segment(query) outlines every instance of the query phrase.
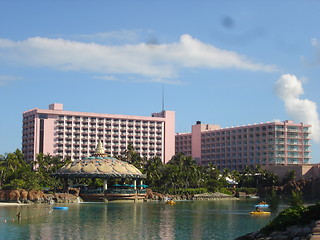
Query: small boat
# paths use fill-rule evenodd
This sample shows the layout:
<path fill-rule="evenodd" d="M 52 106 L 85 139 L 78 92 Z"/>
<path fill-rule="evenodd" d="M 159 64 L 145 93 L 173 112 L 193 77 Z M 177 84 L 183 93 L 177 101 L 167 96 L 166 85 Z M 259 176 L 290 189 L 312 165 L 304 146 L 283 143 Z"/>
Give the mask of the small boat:
<path fill-rule="evenodd" d="M 271 214 L 271 212 L 263 211 L 253 211 L 248 213 L 251 213 L 249 214 L 256 215 L 267 215 Z"/>
<path fill-rule="evenodd" d="M 172 200 L 168 200 L 164 202 L 166 203 L 164 204 L 175 205 L 176 203 L 176 202 Z"/>
<path fill-rule="evenodd" d="M 64 210 L 68 210 L 68 207 L 61 207 L 55 206 L 57 207 L 53 207 L 53 209 Z"/>
<path fill-rule="evenodd" d="M 256 207 L 263 208 L 266 208 L 270 206 L 265 202 L 263 201 L 258 204 L 254 206 Z"/>
<path fill-rule="evenodd" d="M 258 199 L 259 197 L 260 196 L 253 195 L 249 195 L 248 198 L 254 199 Z"/>
<path fill-rule="evenodd" d="M 254 206 L 257 207 L 266 208 L 270 206 L 267 204 L 259 204 L 257 205 Z"/>

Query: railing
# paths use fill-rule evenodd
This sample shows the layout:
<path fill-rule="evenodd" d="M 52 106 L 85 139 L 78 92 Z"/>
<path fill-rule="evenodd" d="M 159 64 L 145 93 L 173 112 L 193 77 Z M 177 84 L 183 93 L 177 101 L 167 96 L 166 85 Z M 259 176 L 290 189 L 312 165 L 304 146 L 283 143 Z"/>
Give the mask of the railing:
<path fill-rule="evenodd" d="M 144 189 L 138 190 L 140 189 L 122 189 L 110 188 L 112 189 L 108 189 L 104 192 L 107 194 L 145 194 L 146 192 L 146 190 Z"/>
<path fill-rule="evenodd" d="M 99 189 L 81 189 L 80 193 L 85 194 L 146 194 L 146 189 L 123 189 L 111 188 L 104 191 L 102 188 L 97 188 Z"/>

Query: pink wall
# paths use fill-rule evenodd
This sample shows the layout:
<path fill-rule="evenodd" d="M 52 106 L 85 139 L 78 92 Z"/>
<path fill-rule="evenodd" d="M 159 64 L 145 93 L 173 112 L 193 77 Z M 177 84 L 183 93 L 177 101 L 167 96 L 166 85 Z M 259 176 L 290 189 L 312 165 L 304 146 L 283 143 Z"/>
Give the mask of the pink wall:
<path fill-rule="evenodd" d="M 164 147 L 165 155 L 164 162 L 166 163 L 171 160 L 172 156 L 176 155 L 175 154 L 175 112 L 173 111 L 165 111 L 165 116 L 166 120 L 165 129 L 164 134 L 165 132 L 165 143 Z"/>
<path fill-rule="evenodd" d="M 202 146 L 201 139 L 201 133 L 205 131 L 220 129 L 220 125 L 216 125 L 204 124 L 198 123 L 200 124 L 193 125 L 192 128 L 192 158 L 198 161 L 201 159 L 201 144 Z"/>
<path fill-rule="evenodd" d="M 52 155 L 63 154 L 62 158 L 71 154 L 71 158 L 77 158 L 90 155 L 92 145 L 91 140 L 96 141 L 101 138 L 105 145 L 109 147 L 110 154 L 118 154 L 132 142 L 133 146 L 138 149 L 137 152 L 148 158 L 161 154 L 162 161 L 166 163 L 170 160 L 175 153 L 175 111 L 166 111 L 155 113 L 150 117 L 112 114 L 91 113 L 67 111 L 63 111 L 63 104 L 54 103 L 49 105 L 49 109 L 33 109 L 23 113 L 24 121 L 23 152 L 34 155 L 26 159 L 31 160 L 35 160 L 35 155 L 39 153 L 40 127 L 40 115 L 44 115 L 44 138 L 43 153 Z M 82 120 L 80 125 L 75 126 L 75 117 L 88 118 L 95 118 L 95 127 L 92 133 L 92 127 L 82 125 Z M 107 119 L 111 119 L 113 123 L 111 129 L 111 138 L 107 137 L 109 129 L 106 125 Z M 26 142 L 29 137 L 30 125 L 34 126 L 34 133 L 33 137 L 30 136 L 32 143 L 30 141 Z M 103 127 L 97 127 L 100 122 L 99 118 L 103 119 Z M 135 122 L 134 127 L 130 127 L 129 119 Z M 35 119 L 31 122 L 30 118 L 26 118 L 26 116 L 31 116 L 34 115 Z M 66 140 L 66 134 L 71 134 L 71 140 Z M 125 127 L 120 126 L 123 119 L 126 122 Z M 120 121 L 118 126 L 114 127 L 116 121 Z M 81 130 L 86 127 L 90 129 L 86 131 Z M 87 139 L 87 145 L 81 142 Z M 58 131 L 63 135 L 57 136 Z M 68 127 L 67 122 L 72 124 Z M 79 127 L 80 131 L 74 129 Z M 58 126 L 63 127 L 58 130 Z M 113 137 L 117 134 L 117 139 Z M 121 139 L 124 136 L 125 141 Z M 62 119 L 58 118 L 62 115 Z M 70 116 L 72 120 L 68 120 Z M 67 128 L 71 129 L 68 132 Z"/>
<path fill-rule="evenodd" d="M 47 154 L 54 155 L 54 148 L 55 142 L 54 144 L 55 135 L 54 137 L 55 131 L 55 121 L 57 120 L 58 116 L 56 115 L 50 115 L 48 119 L 47 118 L 44 124 L 45 124 L 44 141 L 44 151 L 43 149 L 44 154 Z"/>

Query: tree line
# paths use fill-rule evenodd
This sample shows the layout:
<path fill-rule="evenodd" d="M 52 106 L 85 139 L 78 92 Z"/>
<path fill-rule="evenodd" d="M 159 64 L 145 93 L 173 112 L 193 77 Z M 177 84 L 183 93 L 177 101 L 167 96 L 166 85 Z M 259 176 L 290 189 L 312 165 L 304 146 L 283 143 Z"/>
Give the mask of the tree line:
<path fill-rule="evenodd" d="M 36 161 L 27 162 L 24 157 L 23 153 L 18 149 L 14 152 L 3 155 L 0 155 L 0 189 L 17 189 L 36 190 L 40 190 L 48 188 L 59 188 L 63 186 L 63 180 L 50 176 L 63 166 L 68 163 L 71 162 L 70 159 L 61 159 L 57 157 L 48 154 L 46 155 L 41 153 L 36 156 Z"/>
<path fill-rule="evenodd" d="M 149 159 L 142 158 L 130 145 L 122 155 L 115 157 L 118 159 L 132 164 L 147 176 L 145 183 L 154 190 L 164 193 L 177 194 L 189 192 L 195 193 L 214 192 L 218 191 L 228 193 L 229 184 L 227 179 L 231 179 L 237 182 L 237 188 L 254 189 L 274 186 L 280 184 L 278 176 L 257 166 L 252 168 L 248 166 L 242 171 L 230 171 L 228 168 L 221 171 L 211 163 L 206 166 L 199 166 L 191 157 L 180 154 L 175 155 L 167 164 L 163 164 L 160 158 L 156 157 Z M 61 159 L 57 157 L 40 153 L 36 156 L 36 161 L 26 162 L 21 151 L 17 148 L 16 152 L 0 155 L 0 189 L 24 189 L 28 190 L 35 189 L 54 189 L 63 187 L 63 181 L 51 175 L 66 164 L 71 163 L 70 159 Z M 98 181 L 90 179 L 80 179 L 78 183 L 89 184 L 102 185 L 102 181 Z"/>

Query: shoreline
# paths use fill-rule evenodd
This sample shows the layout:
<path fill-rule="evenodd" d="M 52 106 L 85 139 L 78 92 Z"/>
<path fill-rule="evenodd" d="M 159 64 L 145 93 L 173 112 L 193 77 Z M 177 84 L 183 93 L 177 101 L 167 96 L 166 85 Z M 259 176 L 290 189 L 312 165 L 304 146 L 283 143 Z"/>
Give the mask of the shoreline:
<path fill-rule="evenodd" d="M 29 205 L 31 204 L 21 203 L 16 203 L 4 202 L 0 202 L 0 207 L 3 206 L 18 206 L 25 205 Z"/>

